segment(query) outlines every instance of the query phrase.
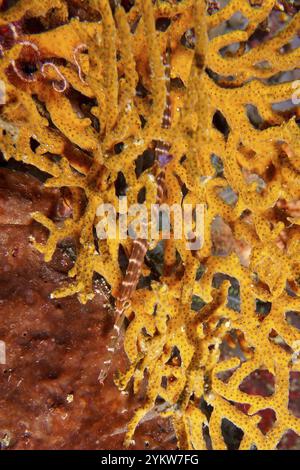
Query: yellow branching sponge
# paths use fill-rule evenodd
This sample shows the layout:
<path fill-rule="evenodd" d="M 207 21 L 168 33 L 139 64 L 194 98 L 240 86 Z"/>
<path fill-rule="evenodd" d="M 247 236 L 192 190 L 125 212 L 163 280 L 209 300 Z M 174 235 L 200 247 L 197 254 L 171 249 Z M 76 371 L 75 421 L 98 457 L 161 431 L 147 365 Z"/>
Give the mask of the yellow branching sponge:
<path fill-rule="evenodd" d="M 124 344 L 129 363 L 128 370 L 117 375 L 116 384 L 122 390 L 132 386 L 136 394 L 142 385 L 147 389 L 146 398 L 128 425 L 126 444 L 130 446 L 138 422 L 155 406 L 162 415 L 171 418 L 181 449 L 227 448 L 222 427 L 225 418 L 241 430 L 240 449 L 275 449 L 286 431 L 292 430 L 300 435 L 300 417 L 292 413 L 289 391 L 291 375 L 300 371 L 300 335 L 299 331 L 300 299 L 300 240 L 299 217 L 289 211 L 291 204 L 300 199 L 299 99 L 292 100 L 300 61 L 299 37 L 300 13 L 286 13 L 282 1 L 223 0 L 215 9 L 203 0 L 162 1 L 136 0 L 131 9 L 124 9 L 119 1 L 87 0 L 84 7 L 85 17 L 72 17 L 66 0 L 21 0 L 0 14 L 0 80 L 4 103 L 0 108 L 1 150 L 6 160 L 14 159 L 36 167 L 46 174 L 46 187 L 62 188 L 68 192 L 72 211 L 70 218 L 58 223 L 37 212 L 32 217 L 50 231 L 47 244 L 35 246 L 49 262 L 61 240 L 72 239 L 76 242 L 76 261 L 69 274 L 72 280 L 51 295 L 56 298 L 76 294 L 83 304 L 92 298 L 95 272 L 103 277 L 116 297 L 122 279 L 119 252 L 130 253 L 131 240 L 115 239 L 96 241 L 97 209 L 101 203 L 109 203 L 119 210 L 116 188 L 122 175 L 129 203 L 136 203 L 142 191 L 148 208 L 156 200 L 155 163 L 137 171 L 141 155 L 152 152 L 157 141 L 170 142 L 172 159 L 166 168 L 167 204 L 205 204 L 204 243 L 202 249 L 191 251 L 183 240 L 172 239 L 164 242 L 162 267 L 155 279 L 136 290 L 127 311 L 128 321 Z M 171 79 L 172 121 L 169 129 L 162 129 L 161 123 L 166 101 L 165 74 L 162 58 L 168 44 L 171 49 Z M 268 393 L 257 393 L 246 386 L 253 372 L 269 379 Z M 216 245 L 216 233 L 223 225 L 231 242 L 230 248 L 220 254 Z M 262 410 L 273 410 L 275 420 L 267 427 L 261 424 Z M 28 26 L 36 18 L 41 32 L 31 31 Z M 154 250 L 161 241 L 150 246 Z"/>

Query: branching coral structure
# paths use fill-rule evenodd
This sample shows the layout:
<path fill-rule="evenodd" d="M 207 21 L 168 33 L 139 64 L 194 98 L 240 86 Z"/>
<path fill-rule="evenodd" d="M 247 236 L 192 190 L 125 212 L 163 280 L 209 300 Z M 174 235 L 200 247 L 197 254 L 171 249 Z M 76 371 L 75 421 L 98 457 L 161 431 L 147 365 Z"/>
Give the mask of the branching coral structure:
<path fill-rule="evenodd" d="M 36 212 L 31 217 L 50 231 L 47 243 L 36 247 L 50 262 L 58 244 L 72 239 L 76 247 L 76 260 L 69 274 L 71 281 L 51 294 L 55 298 L 77 294 L 83 304 L 93 297 L 95 276 L 111 289 L 112 298 L 117 298 L 124 274 L 120 257 L 130 258 L 133 241 L 129 238 L 96 239 L 99 204 L 112 204 L 118 214 L 120 193 L 125 193 L 130 204 L 138 202 L 142 196 L 147 209 L 156 203 L 158 166 L 155 157 L 156 142 L 167 142 L 171 158 L 165 168 L 166 204 L 203 204 L 205 208 L 204 240 L 201 248 L 192 251 L 184 239 L 150 240 L 139 283 L 126 308 L 127 326 L 124 336 L 124 347 L 128 360 L 128 369 L 118 373 L 115 381 L 120 390 L 146 388 L 146 398 L 128 425 L 126 445 L 130 446 L 136 428 L 145 415 L 160 403 L 165 403 L 162 414 L 171 418 L 181 449 L 225 449 L 224 420 L 233 423 L 241 432 L 238 448 L 274 449 L 288 430 L 300 434 L 300 416 L 292 405 L 290 383 L 300 378 L 300 244 L 299 217 L 291 208 L 299 198 L 300 158 L 299 101 L 296 87 L 300 72 L 300 16 L 296 2 L 237 0 L 214 2 L 199 0 L 138 0 L 131 2 L 100 0 L 75 1 L 55 0 L 20 0 L 8 8 L 3 1 L 0 16 L 0 99 L 0 148 L 6 160 L 13 159 L 37 168 L 45 175 L 45 186 L 65 191 L 70 208 L 70 217 L 58 223 Z M 167 95 L 163 57 L 168 47 L 170 51 L 170 73 L 171 125 L 162 127 Z M 254 374 L 267 384 L 263 393 L 258 393 L 249 385 Z M 218 247 L 225 227 L 229 246 L 220 251 Z M 272 419 L 267 427 L 263 422 L 264 412 L 272 410 Z M 79 3 L 80 15 L 71 15 Z M 233 302 L 230 294 L 234 288 L 237 292 Z"/>

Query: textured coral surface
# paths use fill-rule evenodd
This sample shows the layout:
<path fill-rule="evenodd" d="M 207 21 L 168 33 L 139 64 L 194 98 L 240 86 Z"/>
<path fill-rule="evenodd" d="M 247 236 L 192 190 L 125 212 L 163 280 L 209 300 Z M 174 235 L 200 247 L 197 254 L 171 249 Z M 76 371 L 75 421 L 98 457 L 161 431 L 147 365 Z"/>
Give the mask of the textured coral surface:
<path fill-rule="evenodd" d="M 46 215 L 55 214 L 60 207 L 58 194 L 54 191 L 45 191 L 37 181 L 23 173 L 16 173 L 5 169 L 0 172 L 1 229 L 0 234 L 0 286 L 1 338 L 5 339 L 8 353 L 7 364 L 0 366 L 0 434 L 1 449 L 122 449 L 126 425 L 142 398 L 120 394 L 113 383 L 111 374 L 104 387 L 99 388 L 98 378 L 98 365 L 104 351 L 107 334 L 111 325 L 111 319 L 105 312 L 101 295 L 97 294 L 92 302 L 83 307 L 75 297 L 56 301 L 49 299 L 49 294 L 66 276 L 71 259 L 60 250 L 51 264 L 46 264 L 30 243 L 30 236 L 45 237 L 39 227 L 30 225 L 30 212 L 37 207 Z M 135 449 L 176 448 L 176 441 L 173 430 L 166 419 L 158 419 L 155 411 L 137 432 Z M 123 364 L 124 359 L 117 355 L 112 372 Z"/>
<path fill-rule="evenodd" d="M 97 207 L 102 203 L 112 203 L 118 212 L 118 196 L 126 194 L 130 204 L 142 200 L 148 209 L 157 199 L 157 164 L 154 153 L 158 141 L 167 144 L 171 158 L 166 167 L 165 204 L 205 205 L 204 247 L 191 250 L 186 240 L 151 241 L 138 287 L 128 302 L 124 348 L 126 357 L 113 381 L 118 390 L 141 398 L 133 414 L 124 418 L 127 427 L 124 446 L 138 445 L 136 432 L 153 411 L 171 421 L 180 449 L 202 449 L 299 447 L 300 299 L 299 165 L 300 161 L 298 84 L 300 55 L 299 40 L 300 19 L 299 2 L 268 0 L 226 0 L 218 2 L 199 0 L 116 1 L 100 0 L 21 0 L 1 2 L 0 25 L 0 108 L 1 148 L 4 159 L 36 172 L 44 187 L 39 202 L 25 202 L 17 189 L 27 232 L 24 256 L 31 262 L 42 253 L 47 264 L 37 264 L 47 287 L 39 309 L 51 332 L 60 314 L 66 324 L 73 324 L 72 314 L 86 334 L 89 308 L 100 326 L 109 317 L 113 323 L 114 299 L 118 297 L 132 248 L 131 239 L 97 240 Z M 92 326 L 90 338 L 83 337 L 75 353 L 90 358 L 95 377 L 101 368 L 101 352 L 107 347 Z M 93 377 L 93 397 L 82 405 L 80 413 L 100 413 L 101 396 L 110 399 Z M 40 374 L 65 374 L 72 370 L 72 361 L 66 353 L 64 373 L 46 363 Z M 171 127 L 166 129 L 162 125 L 169 86 L 171 91 Z M 163 60 L 170 49 L 171 80 L 167 85 Z M 16 302 L 14 285 L 11 279 L 3 288 L 11 302 Z M 64 272 L 50 283 L 53 263 L 64 264 Z M 55 306 L 69 301 L 75 306 L 61 313 Z M 63 412 L 53 399 L 53 422 Z M 84 360 L 77 370 L 79 383 L 86 374 Z M 50 350 L 52 333 L 38 340 Z M 10 229 L 3 230 L 3 247 L 9 246 Z M 10 324 L 0 338 L 4 341 L 15 331 Z M 17 251 L 3 268 L 4 273 L 19 255 Z M 7 380 L 12 394 L 22 386 Z M 61 198 L 58 209 L 53 211 L 51 200 Z M 113 403 L 121 413 L 123 397 Z M 31 185 L 24 175 L 24 194 Z M 34 317 L 21 326 L 34 327 Z M 105 300 L 102 310 L 98 304 L 99 295 Z M 3 312 L 3 325 L 11 317 Z M 41 383 L 33 378 L 33 390 Z M 66 396 L 72 395 L 66 380 Z M 53 364 L 58 350 L 53 345 Z"/>

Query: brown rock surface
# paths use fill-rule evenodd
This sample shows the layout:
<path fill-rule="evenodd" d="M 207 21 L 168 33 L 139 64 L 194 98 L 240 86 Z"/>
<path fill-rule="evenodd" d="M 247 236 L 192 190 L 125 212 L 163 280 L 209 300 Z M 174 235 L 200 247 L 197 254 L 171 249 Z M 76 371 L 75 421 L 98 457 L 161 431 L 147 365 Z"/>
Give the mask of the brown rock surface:
<path fill-rule="evenodd" d="M 103 298 L 99 293 L 85 307 L 74 297 L 58 300 L 50 299 L 50 293 L 63 283 L 68 282 L 66 274 L 72 263 L 67 252 L 58 250 L 52 262 L 47 265 L 33 246 L 31 236 L 44 239 L 45 235 L 39 226 L 31 221 L 30 213 L 38 209 L 49 216 L 55 216 L 60 204 L 59 192 L 47 190 L 33 177 L 23 173 L 2 169 L 0 175 L 0 338 L 6 345 L 6 365 L 0 365 L 0 447 L 11 449 L 121 449 L 126 425 L 142 398 L 136 399 L 130 395 L 122 395 L 114 385 L 111 374 L 102 388 L 97 381 L 101 356 L 104 352 L 107 334 L 112 325 L 111 315 L 103 309 Z M 133 448 L 139 449 L 176 448 L 173 432 L 169 422 L 153 415 L 139 426 Z M 124 366 L 125 358 L 118 354 L 113 369 Z"/>

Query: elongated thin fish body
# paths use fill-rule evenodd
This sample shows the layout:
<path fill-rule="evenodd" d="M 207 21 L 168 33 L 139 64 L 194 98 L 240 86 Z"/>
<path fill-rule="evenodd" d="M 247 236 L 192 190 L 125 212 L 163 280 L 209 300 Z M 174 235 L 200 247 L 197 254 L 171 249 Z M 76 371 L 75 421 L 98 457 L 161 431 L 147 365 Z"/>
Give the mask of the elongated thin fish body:
<path fill-rule="evenodd" d="M 166 129 L 170 128 L 171 124 L 171 111 L 170 78 L 170 70 L 171 72 L 170 63 L 170 56 L 171 52 L 169 46 L 168 46 L 165 54 L 164 61 L 166 84 L 166 104 L 163 116 L 162 123 L 162 128 Z M 169 162 L 173 158 L 170 154 L 170 143 L 162 141 L 157 141 L 156 143 L 155 150 L 156 158 L 160 168 L 164 168 Z"/>
<path fill-rule="evenodd" d="M 112 334 L 110 336 L 108 344 L 106 348 L 107 353 L 104 356 L 105 359 L 103 360 L 102 365 L 99 376 L 98 375 L 98 380 L 100 384 L 104 384 L 111 367 L 112 360 L 115 354 L 120 348 L 123 337 L 124 323 L 124 307 L 122 314 L 117 314 L 114 325 Z"/>
<path fill-rule="evenodd" d="M 172 158 L 170 154 L 170 149 L 171 145 L 167 142 L 161 141 L 156 141 L 155 151 L 156 159 L 158 163 L 160 170 L 156 180 L 157 182 L 157 199 L 156 204 L 160 205 L 164 199 L 166 191 L 165 178 L 165 168 Z M 162 123 L 162 128 L 166 129 L 170 128 L 171 124 L 171 110 L 170 77 L 171 67 L 170 63 L 170 59 L 171 51 L 169 46 L 168 46 L 165 53 L 164 62 L 166 82 L 166 104 L 163 116 Z"/>
<path fill-rule="evenodd" d="M 125 276 L 122 282 L 116 302 L 115 318 L 115 322 L 111 336 L 110 336 L 107 348 L 107 354 L 103 363 L 98 379 L 101 384 L 103 384 L 107 376 L 110 369 L 113 357 L 121 345 L 124 331 L 124 322 L 125 316 L 124 312 L 135 290 L 140 278 L 145 256 L 148 248 L 148 239 L 138 238 L 133 241 L 131 254 Z M 163 201 L 165 193 L 165 167 L 171 158 L 169 151 L 171 145 L 163 141 L 157 141 L 155 145 L 155 153 L 158 164 L 159 170 L 156 180 L 157 186 L 157 193 L 156 206 L 159 206 Z M 165 54 L 164 60 L 166 83 L 166 105 L 163 116 L 162 123 L 162 128 L 169 128 L 171 124 L 171 110 L 170 87 L 170 49 L 168 48 Z M 147 226 L 141 226 L 142 233 L 147 233 Z"/>

